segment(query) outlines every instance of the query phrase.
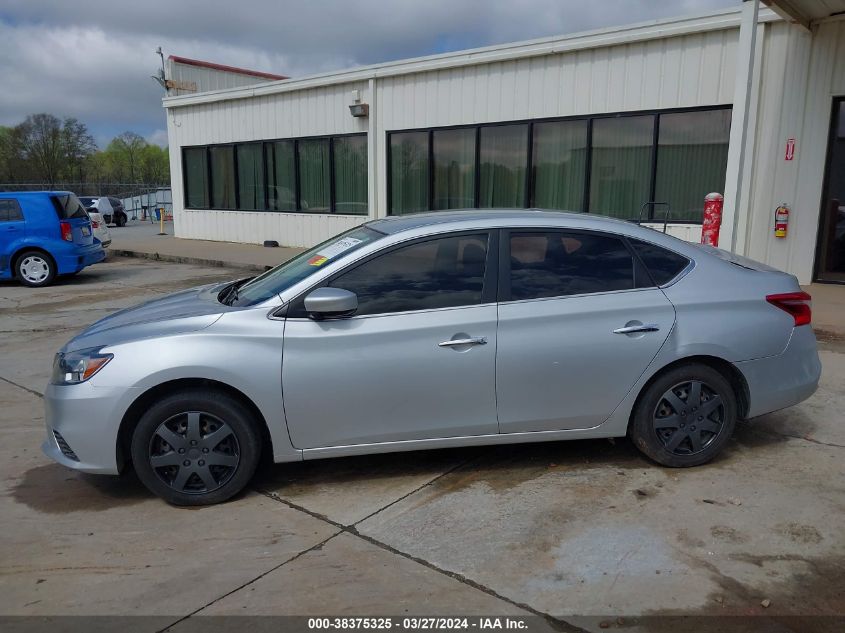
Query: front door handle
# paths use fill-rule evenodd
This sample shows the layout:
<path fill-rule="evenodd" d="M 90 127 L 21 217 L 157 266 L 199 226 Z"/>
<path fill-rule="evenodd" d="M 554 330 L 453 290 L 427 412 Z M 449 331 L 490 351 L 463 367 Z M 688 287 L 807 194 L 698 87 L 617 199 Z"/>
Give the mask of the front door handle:
<path fill-rule="evenodd" d="M 441 347 L 449 347 L 467 345 L 484 345 L 488 343 L 486 337 L 472 337 L 470 338 L 454 339 L 441 342 L 437 345 Z"/>
<path fill-rule="evenodd" d="M 612 331 L 613 333 L 620 334 L 627 334 L 643 332 L 653 332 L 659 330 L 659 325 L 651 323 L 653 324 L 646 324 L 634 325 L 618 328 Z"/>

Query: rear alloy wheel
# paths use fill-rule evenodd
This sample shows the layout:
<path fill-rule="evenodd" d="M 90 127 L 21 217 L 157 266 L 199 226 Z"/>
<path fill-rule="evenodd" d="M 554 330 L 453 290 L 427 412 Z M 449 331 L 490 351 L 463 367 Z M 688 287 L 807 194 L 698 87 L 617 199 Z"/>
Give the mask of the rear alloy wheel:
<path fill-rule="evenodd" d="M 716 456 L 733 433 L 737 416 L 736 398 L 731 386 L 722 374 L 707 365 L 686 365 L 674 369 L 661 376 L 650 385 L 638 403 L 633 417 L 630 433 L 637 447 L 648 456 L 663 465 L 674 467 L 694 466 L 708 462 Z"/>
<path fill-rule="evenodd" d="M 260 453 L 260 438 L 249 413 L 238 401 L 222 393 L 202 390 L 171 395 L 153 406 L 141 419 L 133 434 L 131 450 L 134 465 L 140 479 L 151 491 L 175 505 L 207 505 L 224 501 L 242 490 L 254 473 Z"/>
<path fill-rule="evenodd" d="M 40 287 L 48 285 L 52 282 L 56 274 L 56 268 L 51 258 L 43 253 L 38 251 L 26 251 L 17 259 L 16 266 L 16 274 L 19 281 L 26 286 L 35 287 Z"/>

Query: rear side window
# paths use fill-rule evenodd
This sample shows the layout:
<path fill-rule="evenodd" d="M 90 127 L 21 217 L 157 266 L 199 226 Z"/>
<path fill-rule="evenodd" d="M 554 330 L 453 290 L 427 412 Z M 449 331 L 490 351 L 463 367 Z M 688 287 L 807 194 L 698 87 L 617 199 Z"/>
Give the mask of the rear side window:
<path fill-rule="evenodd" d="M 549 231 L 545 232 L 519 232 L 510 234 L 510 299 L 515 300 L 525 300 L 581 294 L 634 289 L 634 267 L 633 256 L 621 240 L 615 237 L 585 233 Z"/>
<path fill-rule="evenodd" d="M 359 306 L 356 315 L 391 313 L 482 304 L 488 238 L 487 234 L 454 236 L 429 240 L 401 247 L 376 257 L 333 279 L 329 286 L 350 290 L 358 295 Z"/>
<path fill-rule="evenodd" d="M 653 244 L 634 239 L 629 239 L 629 243 L 645 265 L 655 284 L 659 286 L 666 284 L 678 275 L 689 263 L 688 259 L 678 254 Z"/>
<path fill-rule="evenodd" d="M 20 221 L 23 220 L 23 215 L 18 201 L 14 199 L 2 199 L 0 202 L 0 222 Z"/>
<path fill-rule="evenodd" d="M 85 208 L 75 194 L 71 193 L 59 194 L 51 197 L 58 216 L 60 220 L 80 218 L 87 218 L 87 213 Z"/>

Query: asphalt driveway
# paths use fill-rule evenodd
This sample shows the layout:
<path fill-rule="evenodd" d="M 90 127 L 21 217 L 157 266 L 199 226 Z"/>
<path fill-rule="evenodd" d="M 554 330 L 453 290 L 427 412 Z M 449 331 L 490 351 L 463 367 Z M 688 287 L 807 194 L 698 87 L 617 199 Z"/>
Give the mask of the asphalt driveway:
<path fill-rule="evenodd" d="M 152 497 L 131 474 L 116 478 L 87 476 L 57 466 L 40 453 L 44 422 L 41 398 L 55 350 L 84 326 L 112 311 L 185 287 L 245 274 L 239 271 L 115 257 L 53 287 L 35 290 L 0 282 L 0 531 L 0 615 L 147 615 L 135 623 L 137 629 L 190 628 L 203 615 L 539 615 L 543 624 L 561 630 L 663 630 L 667 621 L 648 616 L 760 615 L 759 624 L 782 616 L 845 615 L 845 344 L 823 343 L 821 389 L 803 405 L 741 425 L 725 454 L 712 464 L 689 470 L 664 469 L 647 461 L 625 439 L 425 452 L 265 466 L 246 493 L 223 506 L 177 510 Z"/>

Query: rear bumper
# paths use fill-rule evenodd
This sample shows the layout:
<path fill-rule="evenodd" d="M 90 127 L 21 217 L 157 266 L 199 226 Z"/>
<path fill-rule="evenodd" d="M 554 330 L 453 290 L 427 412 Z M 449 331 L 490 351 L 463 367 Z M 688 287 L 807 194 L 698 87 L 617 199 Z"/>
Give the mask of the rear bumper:
<path fill-rule="evenodd" d="M 745 378 L 749 393 L 749 406 L 746 418 L 752 418 L 797 404 L 808 398 L 816 391 L 821 373 L 821 363 L 818 355 L 816 339 L 811 326 L 807 325 L 795 328 L 785 350 L 779 355 L 760 359 L 735 363 Z"/>
<path fill-rule="evenodd" d="M 89 246 L 79 247 L 57 255 L 56 260 L 58 268 L 58 274 L 68 274 L 77 272 L 88 266 L 99 262 L 105 259 L 106 254 L 101 244 L 96 243 Z"/>

